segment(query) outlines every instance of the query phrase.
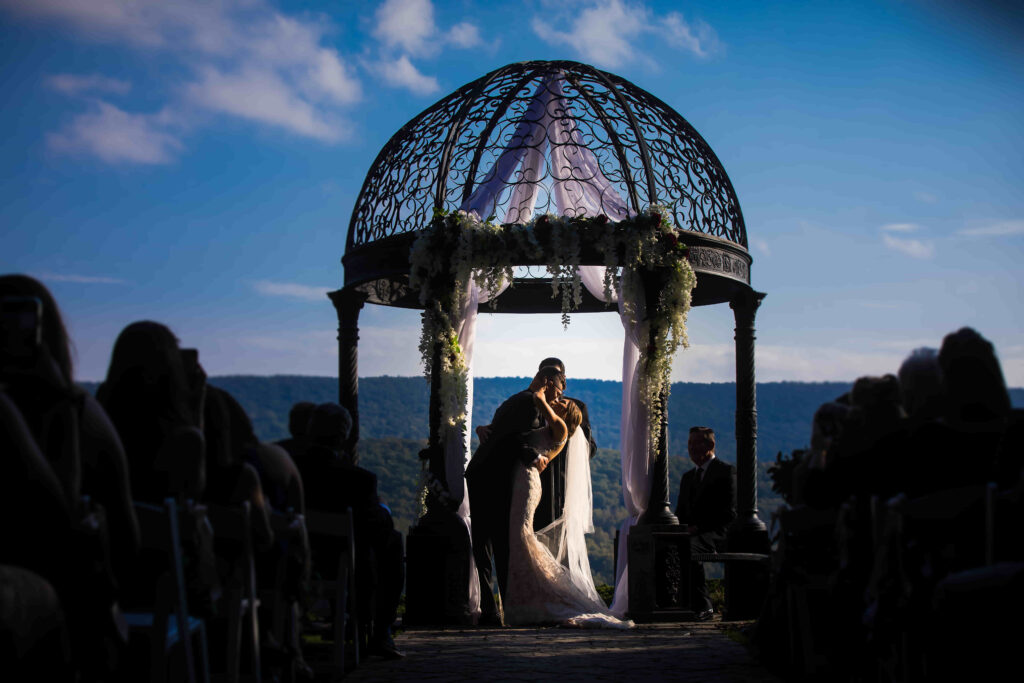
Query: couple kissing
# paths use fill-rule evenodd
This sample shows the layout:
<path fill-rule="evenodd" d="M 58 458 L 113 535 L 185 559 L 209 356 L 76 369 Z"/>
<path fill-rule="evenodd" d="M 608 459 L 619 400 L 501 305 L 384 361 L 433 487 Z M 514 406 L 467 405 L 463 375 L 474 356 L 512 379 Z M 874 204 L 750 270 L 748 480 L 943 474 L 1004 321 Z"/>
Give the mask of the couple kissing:
<path fill-rule="evenodd" d="M 564 396 L 565 374 L 563 362 L 553 357 L 544 361 L 528 387 L 500 404 L 490 424 L 477 430 L 481 442 L 465 472 L 470 500 L 474 555 L 481 586 L 481 624 L 501 624 L 503 613 L 506 625 L 551 624 L 580 627 L 631 628 L 633 623 L 620 620 L 610 613 L 595 589 L 586 550 L 585 533 L 592 531 L 592 501 L 589 460 L 594 448 L 584 403 Z M 495 602 L 492 586 L 492 561 L 497 577 L 502 609 Z M 541 485 L 544 476 L 549 486 Z"/>

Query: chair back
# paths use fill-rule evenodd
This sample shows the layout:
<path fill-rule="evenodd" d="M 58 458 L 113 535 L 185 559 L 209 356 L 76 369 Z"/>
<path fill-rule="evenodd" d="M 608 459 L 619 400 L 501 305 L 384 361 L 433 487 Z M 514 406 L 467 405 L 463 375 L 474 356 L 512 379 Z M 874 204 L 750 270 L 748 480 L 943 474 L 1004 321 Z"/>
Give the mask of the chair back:
<path fill-rule="evenodd" d="M 348 508 L 344 513 L 330 513 L 306 509 L 305 522 L 311 545 L 315 551 L 318 543 L 338 553 L 335 578 L 324 581 L 325 587 L 334 592 L 334 638 L 335 646 L 334 655 L 335 665 L 339 671 L 344 671 L 345 659 L 345 626 L 351 622 L 354 644 L 353 653 L 356 667 L 360 660 L 360 623 L 352 608 L 357 592 L 355 564 L 356 560 L 355 541 L 352 510 Z M 351 620 L 346 616 L 349 611 L 353 612 Z"/>
<path fill-rule="evenodd" d="M 188 608 L 181 536 L 179 528 L 178 507 L 173 498 L 168 498 L 160 506 L 135 501 L 134 506 L 139 525 L 141 546 L 164 554 L 168 562 L 167 576 L 170 595 L 159 595 L 167 591 L 158 591 L 158 602 L 163 602 L 169 598 L 172 604 L 169 611 L 165 605 L 155 605 L 154 632 L 158 634 L 168 633 L 166 615 L 173 610 L 177 632 L 183 644 L 189 681 L 195 683 L 195 664 L 188 620 Z"/>
<path fill-rule="evenodd" d="M 344 568 L 349 572 L 355 572 L 355 541 L 351 508 L 342 513 L 330 513 L 306 509 L 305 522 L 311 545 L 317 545 L 317 541 L 328 539 L 339 541 L 341 553 L 338 559 L 339 563 L 338 568 L 339 574 Z"/>
<path fill-rule="evenodd" d="M 209 503 L 205 505 L 206 515 L 213 529 L 215 541 L 227 540 L 239 551 L 236 565 L 240 570 L 246 595 L 249 599 L 255 595 L 256 586 L 254 553 L 251 529 L 251 508 L 248 500 L 238 505 L 225 505 Z"/>

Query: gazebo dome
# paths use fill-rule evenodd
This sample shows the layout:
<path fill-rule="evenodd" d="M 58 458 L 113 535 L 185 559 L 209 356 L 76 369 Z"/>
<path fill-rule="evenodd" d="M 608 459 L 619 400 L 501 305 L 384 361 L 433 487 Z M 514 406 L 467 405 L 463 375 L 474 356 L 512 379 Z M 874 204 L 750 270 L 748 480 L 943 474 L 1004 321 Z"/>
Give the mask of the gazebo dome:
<path fill-rule="evenodd" d="M 725 301 L 736 285 L 749 285 L 749 258 L 745 226 L 737 197 L 727 174 L 708 144 L 682 116 L 656 97 L 618 76 L 573 61 L 531 61 L 504 66 L 462 87 L 432 105 L 402 127 L 381 150 L 366 177 L 352 213 L 344 258 L 346 287 L 359 287 L 372 303 L 419 307 L 408 285 L 408 251 L 416 232 L 428 225 L 436 207 L 448 211 L 472 207 L 484 218 L 491 216 L 504 223 L 525 223 L 539 213 L 606 215 L 616 220 L 659 205 L 667 208 L 675 225 L 687 230 L 694 270 L 725 277 L 730 283 L 701 282 L 693 295 L 695 305 Z M 538 301 L 524 307 L 510 300 L 504 311 L 546 310 Z M 576 195 L 587 194 L 592 200 L 564 206 L 575 187 Z M 526 304 L 527 290 L 510 297 Z M 597 311 L 596 300 L 583 308 Z M 580 148 L 588 150 L 581 161 Z"/>

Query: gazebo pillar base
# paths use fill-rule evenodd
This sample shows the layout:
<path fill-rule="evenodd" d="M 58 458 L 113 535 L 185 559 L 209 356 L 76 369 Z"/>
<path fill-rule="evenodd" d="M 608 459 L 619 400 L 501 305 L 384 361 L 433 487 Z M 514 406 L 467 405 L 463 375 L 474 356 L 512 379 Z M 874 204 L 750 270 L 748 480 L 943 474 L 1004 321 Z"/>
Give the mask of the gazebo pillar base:
<path fill-rule="evenodd" d="M 690 582 L 690 536 L 676 522 L 664 525 L 636 525 L 628 530 L 628 594 L 629 598 L 628 617 L 638 622 L 679 621 L 693 621 L 694 613 L 690 604 L 689 586 Z"/>
<path fill-rule="evenodd" d="M 724 618 L 728 620 L 754 619 L 758 617 L 768 592 L 769 573 L 767 565 L 760 562 L 726 562 L 724 579 L 726 604 Z M 765 524 L 757 517 L 756 512 L 737 518 L 727 531 L 727 551 L 732 552 L 770 554 L 771 550 L 770 538 Z"/>
<path fill-rule="evenodd" d="M 410 625 L 471 625 L 476 621 L 469 604 L 470 581 L 478 581 L 478 577 L 470 574 L 472 550 L 468 531 L 465 525 L 455 514 L 445 510 L 430 511 L 409 532 L 406 545 L 406 612 L 402 623 Z"/>

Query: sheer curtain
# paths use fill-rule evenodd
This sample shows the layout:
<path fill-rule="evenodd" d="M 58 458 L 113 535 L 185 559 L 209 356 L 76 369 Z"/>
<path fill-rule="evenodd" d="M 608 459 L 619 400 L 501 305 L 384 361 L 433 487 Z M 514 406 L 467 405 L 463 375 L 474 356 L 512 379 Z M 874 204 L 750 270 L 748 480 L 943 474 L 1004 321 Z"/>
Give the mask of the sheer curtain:
<path fill-rule="evenodd" d="M 615 222 L 633 215 L 619 192 L 603 173 L 596 156 L 583 142 L 563 94 L 564 80 L 557 76 L 544 79 L 534 91 L 534 97 L 512 136 L 514 147 L 505 150 L 479 186 L 460 208 L 485 217 L 494 212 L 502 193 L 516 177 L 503 223 L 525 223 L 532 217 L 548 153 L 556 208 L 560 215 L 606 215 Z M 620 452 L 624 502 L 629 516 L 620 527 L 620 540 L 612 611 L 622 617 L 628 606 L 628 577 L 626 535 L 648 506 L 651 482 L 647 409 L 640 403 L 638 385 L 640 344 L 646 342 L 648 332 L 642 300 L 636 305 L 636 320 L 625 314 L 622 300 L 613 291 L 610 303 L 616 302 L 624 331 Z M 470 456 L 473 376 L 473 356 L 478 306 L 501 293 L 508 283 L 496 292 L 482 292 L 472 281 L 467 285 L 457 329 L 467 365 L 467 429 L 464 436 L 450 430 L 446 438 L 446 471 L 452 496 L 461 499 L 459 515 L 469 528 L 471 520 L 468 497 L 464 495 L 464 472 Z M 584 266 L 579 269 L 582 283 L 594 297 L 604 300 L 604 266 Z M 475 614 L 479 614 L 479 582 L 470 582 L 470 605 Z M 624 278 L 633 277 L 626 271 Z"/>

